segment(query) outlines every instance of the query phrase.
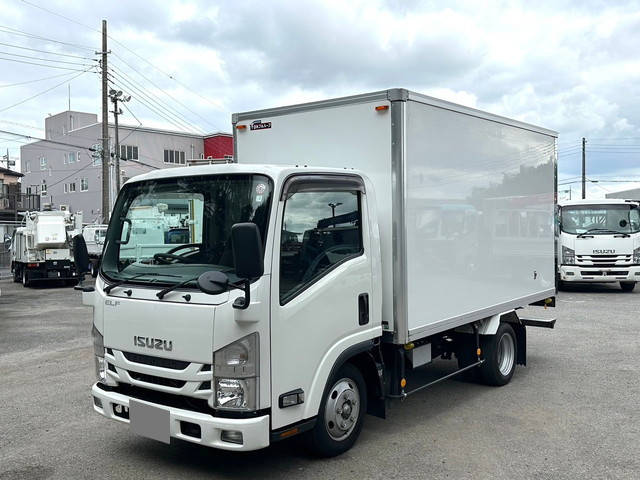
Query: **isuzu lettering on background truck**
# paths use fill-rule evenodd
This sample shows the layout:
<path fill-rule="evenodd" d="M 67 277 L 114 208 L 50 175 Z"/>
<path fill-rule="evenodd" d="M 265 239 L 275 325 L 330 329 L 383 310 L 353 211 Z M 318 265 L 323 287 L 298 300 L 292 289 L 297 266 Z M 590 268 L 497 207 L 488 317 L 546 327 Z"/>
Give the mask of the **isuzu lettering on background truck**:
<path fill-rule="evenodd" d="M 526 325 L 553 327 L 554 322 L 519 318 L 515 309 L 532 304 L 553 305 L 555 291 L 554 232 L 536 225 L 553 224 L 556 162 L 556 134 L 551 131 L 399 89 L 233 115 L 236 164 L 158 170 L 133 178 L 124 185 L 114 206 L 96 287 L 83 286 L 83 303 L 94 307 L 93 332 L 97 378 L 92 390 L 94 410 L 107 418 L 130 424 L 131 431 L 166 442 L 173 438 L 228 450 L 255 450 L 302 432 L 320 455 L 336 455 L 350 448 L 358 436 L 366 413 L 384 417 L 387 400 L 401 399 L 457 372 L 474 371 L 486 384 L 505 385 L 526 358 Z M 136 211 L 161 204 L 165 215 L 183 214 L 189 234 L 180 245 L 147 234 Z M 520 228 L 515 239 L 499 228 L 496 216 L 502 204 L 504 211 L 535 212 L 536 227 Z M 414 371 L 439 358 L 456 359 L 459 368 L 428 383 L 414 381 Z M 493 243 L 512 241 L 531 245 L 515 259 L 496 250 Z"/>
<path fill-rule="evenodd" d="M 622 290 L 629 292 L 634 290 L 636 283 L 640 278 L 640 202 L 630 200 L 605 199 L 601 200 L 578 200 L 559 203 L 558 274 L 558 285 L 577 283 L 612 283 L 619 282 Z"/>

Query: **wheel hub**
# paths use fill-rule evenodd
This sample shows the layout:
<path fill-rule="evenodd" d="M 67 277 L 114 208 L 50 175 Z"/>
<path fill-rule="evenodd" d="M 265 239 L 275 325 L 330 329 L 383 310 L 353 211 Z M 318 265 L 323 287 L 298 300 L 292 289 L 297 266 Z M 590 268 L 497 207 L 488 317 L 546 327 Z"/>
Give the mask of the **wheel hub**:
<path fill-rule="evenodd" d="M 344 378 L 337 381 L 330 390 L 325 410 L 325 425 L 328 432 L 331 437 L 336 440 L 342 440 L 348 437 L 355 427 L 359 416 L 360 394 L 356 384 L 352 379 Z"/>

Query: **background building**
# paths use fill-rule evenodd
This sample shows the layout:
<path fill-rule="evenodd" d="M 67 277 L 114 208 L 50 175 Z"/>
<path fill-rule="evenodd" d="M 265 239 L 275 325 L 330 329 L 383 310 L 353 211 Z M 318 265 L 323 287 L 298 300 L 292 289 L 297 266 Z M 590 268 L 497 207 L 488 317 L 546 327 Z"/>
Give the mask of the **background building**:
<path fill-rule="evenodd" d="M 72 212 L 82 211 L 86 222 L 102 221 L 101 190 L 102 186 L 101 147 L 102 125 L 98 121 L 97 115 L 83 112 L 65 111 L 45 119 L 46 139 L 21 146 L 21 165 L 23 175 L 22 190 L 28 194 L 40 195 L 42 205 L 50 204 L 53 209 L 67 208 Z M 156 169 L 174 167 L 232 157 L 233 151 L 232 135 L 218 132 L 205 136 L 150 128 L 119 125 L 121 184 L 132 177 Z M 113 150 L 114 126 L 109 124 L 110 145 Z"/>
<path fill-rule="evenodd" d="M 616 192 L 608 193 L 604 196 L 607 198 L 628 199 L 640 199 L 640 188 L 634 188 L 636 189 L 632 189 Z"/>

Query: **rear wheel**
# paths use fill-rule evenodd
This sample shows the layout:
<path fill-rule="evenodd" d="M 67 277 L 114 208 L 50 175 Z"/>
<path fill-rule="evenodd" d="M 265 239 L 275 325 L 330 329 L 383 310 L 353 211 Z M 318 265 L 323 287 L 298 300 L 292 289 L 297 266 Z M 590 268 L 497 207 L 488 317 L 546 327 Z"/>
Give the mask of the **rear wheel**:
<path fill-rule="evenodd" d="M 511 326 L 507 323 L 501 323 L 495 335 L 481 337 L 481 343 L 483 351 L 483 357 L 485 361 L 480 367 L 480 372 L 483 382 L 489 385 L 501 386 L 509 383 L 515 371 L 517 355 L 517 344 L 515 332 Z"/>
<path fill-rule="evenodd" d="M 90 264 L 90 273 L 93 278 L 96 278 L 98 274 L 98 266 L 97 262 L 91 261 Z"/>
<path fill-rule="evenodd" d="M 322 400 L 315 427 L 308 433 L 308 438 L 312 451 L 318 455 L 328 457 L 338 455 L 350 449 L 358 437 L 362 428 L 363 420 L 367 408 L 366 387 L 362 374 L 356 367 L 350 364 L 344 364 L 329 381 Z"/>
<path fill-rule="evenodd" d="M 16 265 L 14 265 L 13 276 L 13 281 L 16 283 L 20 283 L 21 279 L 21 273 L 19 267 Z"/>
<path fill-rule="evenodd" d="M 634 290 L 636 283 L 637 282 L 620 282 L 621 289 L 626 292 L 630 292 Z"/>
<path fill-rule="evenodd" d="M 24 287 L 29 287 L 31 284 L 31 280 L 30 275 L 27 269 L 23 267 L 22 270 L 22 283 Z"/>

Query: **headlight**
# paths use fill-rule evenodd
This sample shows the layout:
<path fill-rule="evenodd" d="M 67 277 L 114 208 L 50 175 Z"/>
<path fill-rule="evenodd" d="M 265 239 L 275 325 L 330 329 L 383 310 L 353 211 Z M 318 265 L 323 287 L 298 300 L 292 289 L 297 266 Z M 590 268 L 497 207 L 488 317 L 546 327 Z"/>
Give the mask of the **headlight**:
<path fill-rule="evenodd" d="M 106 382 L 106 363 L 104 358 L 105 352 L 104 348 L 103 335 L 98 331 L 94 325 L 92 329 L 92 333 L 94 349 L 94 355 L 96 375 L 98 381 L 104 383 Z"/>
<path fill-rule="evenodd" d="M 562 263 L 565 264 L 575 264 L 575 252 L 573 249 L 563 246 L 562 249 Z"/>
<path fill-rule="evenodd" d="M 640 264 L 640 247 L 633 249 L 633 263 L 636 264 Z"/>
<path fill-rule="evenodd" d="M 256 332 L 224 347 L 214 353 L 213 358 L 214 396 L 213 400 L 214 408 L 242 410 L 256 410 L 258 403 L 258 386 L 259 338 Z"/>

